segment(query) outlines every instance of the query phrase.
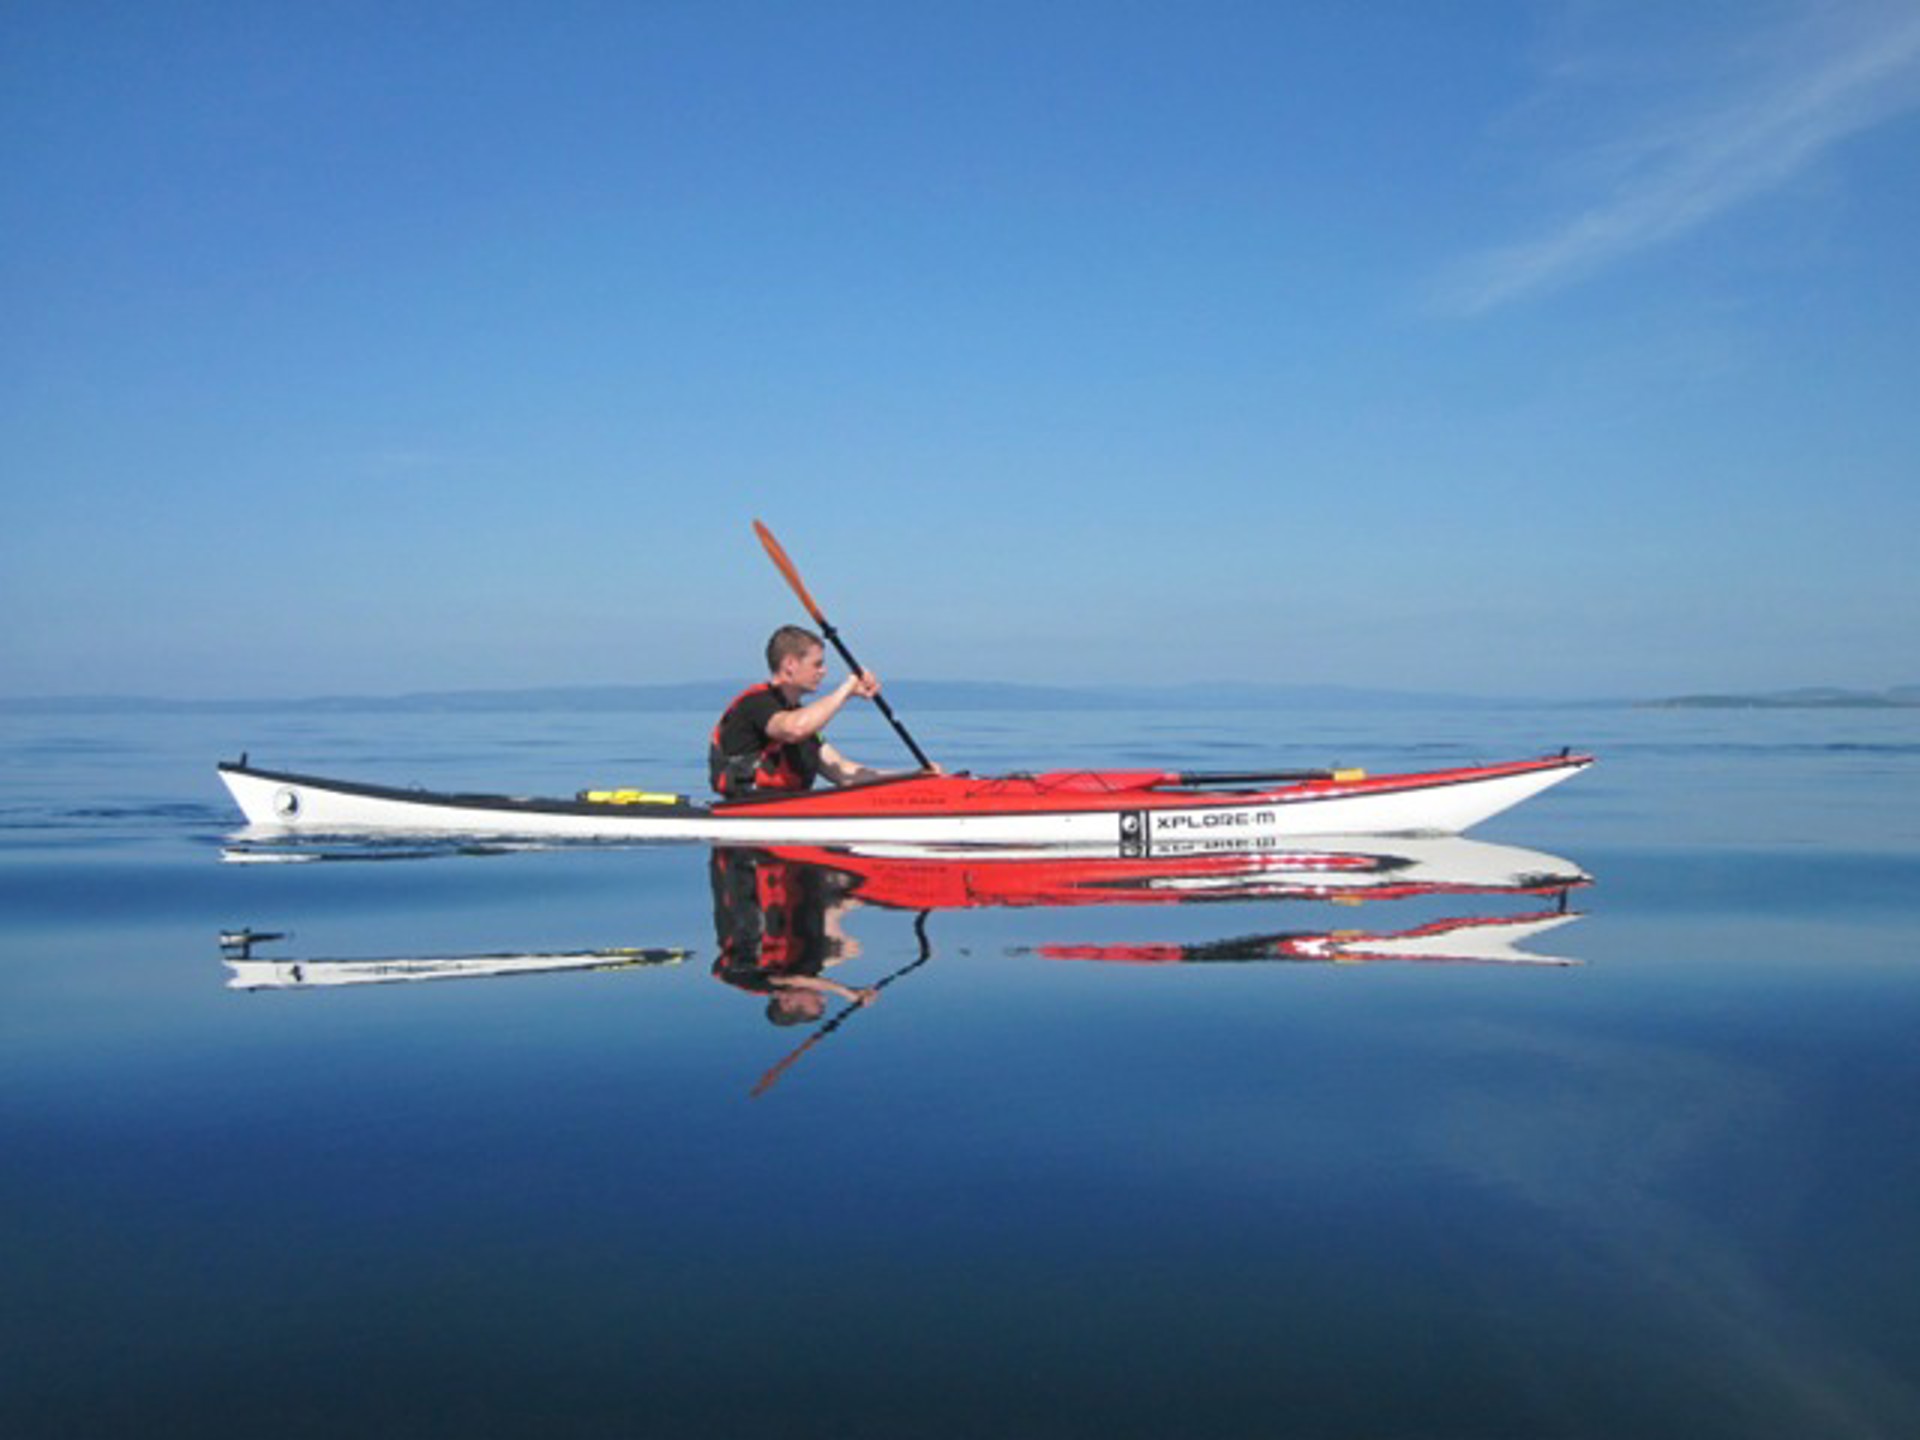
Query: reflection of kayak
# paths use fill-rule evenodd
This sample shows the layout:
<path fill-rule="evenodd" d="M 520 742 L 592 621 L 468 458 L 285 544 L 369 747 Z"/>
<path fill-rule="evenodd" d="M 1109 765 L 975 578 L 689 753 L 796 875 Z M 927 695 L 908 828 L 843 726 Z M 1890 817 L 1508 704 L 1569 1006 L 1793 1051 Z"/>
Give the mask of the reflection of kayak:
<path fill-rule="evenodd" d="M 680 963 L 690 953 L 682 949 L 656 948 L 410 958 L 285 960 L 255 959 L 248 953 L 227 956 L 225 962 L 230 970 L 228 988 L 246 990 L 303 988 L 511 976 L 571 971 L 628 969 Z"/>
<path fill-rule="evenodd" d="M 1456 837 L 1328 836 L 1228 850 L 1207 843 L 1145 856 L 1122 854 L 1119 846 L 974 849 L 949 846 L 715 847 L 716 975 L 742 988 L 767 991 L 769 975 L 818 975 L 847 945 L 838 916 L 847 902 L 920 913 L 987 907 L 1163 906 L 1226 901 L 1347 901 L 1496 895 L 1560 896 L 1591 881 L 1578 865 L 1550 854 Z M 1041 956 L 1148 964 L 1232 960 L 1462 960 L 1543 964 L 1561 963 L 1520 950 L 1526 940 L 1578 917 L 1563 911 L 1514 917 L 1457 917 L 1387 934 L 1342 928 L 1193 943 L 1041 946 Z M 692 952 L 681 948 L 627 948 L 400 958 L 256 959 L 253 947 L 287 939 L 284 934 L 247 929 L 221 935 L 231 989 L 309 988 L 629 968 L 679 963 Z"/>
<path fill-rule="evenodd" d="M 223 762 L 218 771 L 251 825 L 273 830 L 345 833 L 388 831 L 607 839 L 670 839 L 778 844 L 874 843 L 1107 844 L 1146 854 L 1172 843 L 1255 841 L 1291 835 L 1419 833 L 1456 834 L 1552 786 L 1590 764 L 1592 757 L 1567 755 L 1396 776 L 1333 771 L 1312 779 L 1195 776 L 1163 771 L 1067 772 L 999 777 L 913 774 L 840 789 L 703 804 L 637 792 L 587 792 L 573 800 L 444 793 L 335 781 Z"/>
<path fill-rule="evenodd" d="M 1544 853 L 1456 837 L 1329 836 L 1296 843 L 1229 851 L 1207 847 L 1126 857 L 1109 845 L 1103 852 L 1050 849 L 1019 851 L 894 846 L 776 847 L 765 853 L 778 859 L 838 871 L 853 880 L 851 893 L 867 904 L 915 910 L 1008 906 L 1168 903 L 1271 899 L 1385 899 L 1441 893 L 1559 893 L 1590 881 L 1575 863 Z"/>
<path fill-rule="evenodd" d="M 1528 941 L 1580 918 L 1579 912 L 1554 912 L 1514 917 L 1463 917 L 1441 920 L 1400 932 L 1370 933 L 1353 930 L 1260 936 L 1190 945 L 1169 944 L 1043 945 L 1034 952 L 1048 958 L 1143 964 L 1279 960 L 1346 963 L 1394 961 L 1570 966 L 1578 961 L 1532 954 L 1521 949 Z"/>

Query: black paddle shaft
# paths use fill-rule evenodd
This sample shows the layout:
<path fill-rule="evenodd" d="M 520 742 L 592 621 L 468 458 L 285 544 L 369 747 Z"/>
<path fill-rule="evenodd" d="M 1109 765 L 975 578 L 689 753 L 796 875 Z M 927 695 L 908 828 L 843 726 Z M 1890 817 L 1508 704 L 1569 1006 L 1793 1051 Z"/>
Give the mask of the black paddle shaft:
<path fill-rule="evenodd" d="M 932 763 L 895 714 L 883 695 L 877 693 L 869 698 L 895 730 L 923 770 L 932 770 Z M 858 675 L 866 672 L 841 638 L 836 628 L 821 617 L 820 622 L 824 637 L 833 645 L 851 671 Z"/>
<path fill-rule="evenodd" d="M 1257 772 L 1179 772 L 1179 783 L 1183 785 L 1208 785 L 1327 780 L 1336 778 L 1336 772 L 1328 769 L 1310 769 Z"/>

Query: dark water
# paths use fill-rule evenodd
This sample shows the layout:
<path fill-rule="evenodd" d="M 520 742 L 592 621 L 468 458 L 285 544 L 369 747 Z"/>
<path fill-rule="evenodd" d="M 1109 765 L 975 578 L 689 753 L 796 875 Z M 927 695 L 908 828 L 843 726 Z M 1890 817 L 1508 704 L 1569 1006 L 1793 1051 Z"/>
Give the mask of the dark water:
<path fill-rule="evenodd" d="M 836 983 L 869 987 L 927 955 L 862 1009 L 833 998 L 814 1025 L 770 1024 L 767 993 L 720 980 L 709 852 L 667 847 L 363 854 L 345 863 L 227 863 L 222 848 L 236 820 L 210 768 L 221 755 L 384 781 L 570 792 L 592 782 L 695 788 L 702 716 L 132 717 L 0 721 L 0 1435 L 749 1435 L 1892 1436 L 1920 1435 L 1920 1050 L 1920 721 L 1900 715 L 1547 711 L 1509 714 L 925 715 L 915 729 L 942 760 L 976 767 L 1363 763 L 1376 770 L 1593 747 L 1602 765 L 1479 832 L 1570 861 L 1595 877 L 1526 951 L 1576 964 L 1452 963 L 1376 953 L 1384 938 L 1543 913 L 1555 896 L 1489 893 L 909 910 L 871 903 L 845 912 Z M 323 985 L 324 962 L 600 953 L 597 967 L 493 978 Z M 231 989 L 218 935 L 239 928 L 285 933 L 253 953 L 308 967 L 293 988 Z M 879 760 L 885 736 L 850 730 L 842 748 Z"/>

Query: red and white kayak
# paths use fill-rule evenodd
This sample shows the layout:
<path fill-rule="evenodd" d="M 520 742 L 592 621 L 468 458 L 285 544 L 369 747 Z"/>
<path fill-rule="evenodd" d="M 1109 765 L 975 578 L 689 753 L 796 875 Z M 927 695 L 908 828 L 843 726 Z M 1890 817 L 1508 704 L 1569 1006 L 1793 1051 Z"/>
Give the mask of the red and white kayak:
<path fill-rule="evenodd" d="M 959 847 L 892 845 L 737 847 L 757 860 L 829 871 L 847 884 L 846 893 L 863 904 L 908 911 L 1106 905 L 1183 905 L 1252 900 L 1323 900 L 1347 903 L 1439 896 L 1524 895 L 1555 898 L 1592 882 L 1580 865 L 1554 855 L 1457 836 L 1328 836 L 1226 849 L 1165 849 L 1150 855 L 1122 856 L 1116 847 Z"/>
<path fill-rule="evenodd" d="M 1286 837 L 1337 834 L 1457 834 L 1551 787 L 1593 763 L 1590 756 L 1564 753 L 1542 758 L 1416 773 L 1370 776 L 1358 771 L 1216 775 L 1166 771 L 1080 771 L 994 777 L 912 774 L 843 788 L 697 804 L 680 797 L 626 791 L 586 792 L 572 799 L 545 799 L 400 788 L 255 768 L 244 760 L 220 764 L 218 772 L 251 826 L 263 832 L 330 834 L 399 833 L 619 841 L 666 840 L 751 844 L 1111 845 L 1124 856 L 1250 847 Z"/>

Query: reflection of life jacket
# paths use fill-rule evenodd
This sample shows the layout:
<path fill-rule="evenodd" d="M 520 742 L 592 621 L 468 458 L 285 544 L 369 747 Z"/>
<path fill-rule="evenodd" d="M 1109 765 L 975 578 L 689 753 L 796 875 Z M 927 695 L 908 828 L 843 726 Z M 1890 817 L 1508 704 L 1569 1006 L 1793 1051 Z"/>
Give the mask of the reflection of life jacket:
<path fill-rule="evenodd" d="M 776 972 L 786 970 L 796 958 L 793 926 L 800 917 L 795 914 L 792 877 L 788 866 L 772 859 L 755 859 L 752 864 L 755 917 L 758 922 L 758 953 L 756 960 L 759 968 Z"/>
<path fill-rule="evenodd" d="M 710 782 L 717 793 L 733 798 L 753 790 L 798 791 L 809 789 L 818 769 L 819 737 L 795 744 L 786 744 L 765 736 L 764 744 L 754 750 L 730 753 L 723 749 L 722 737 L 734 712 L 749 699 L 772 693 L 782 708 L 789 708 L 775 685 L 763 683 L 748 688 L 730 702 L 712 732 L 709 755 Z"/>
<path fill-rule="evenodd" d="M 766 991 L 770 976 L 787 974 L 818 975 L 829 957 L 825 926 L 829 898 L 826 872 L 815 867 L 791 864 L 761 852 L 715 848 L 711 861 L 717 947 L 714 975 L 742 989 Z"/>

